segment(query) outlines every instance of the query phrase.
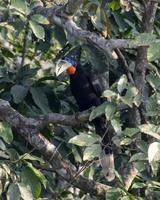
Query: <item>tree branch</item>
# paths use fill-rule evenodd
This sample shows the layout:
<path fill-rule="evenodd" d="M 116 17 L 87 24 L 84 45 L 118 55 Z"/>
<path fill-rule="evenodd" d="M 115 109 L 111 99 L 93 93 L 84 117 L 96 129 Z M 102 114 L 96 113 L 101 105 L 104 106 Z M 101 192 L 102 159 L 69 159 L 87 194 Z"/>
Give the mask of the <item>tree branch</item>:
<path fill-rule="evenodd" d="M 104 37 L 100 36 L 95 33 L 85 30 L 77 26 L 77 25 L 73 20 L 68 18 L 70 16 L 64 16 L 62 10 L 63 7 L 59 6 L 51 8 L 45 8 L 41 6 L 39 6 L 33 9 L 35 10 L 30 14 L 35 14 L 35 13 L 44 15 L 45 16 L 48 18 L 51 24 L 56 24 L 62 27 L 63 28 L 76 39 L 78 39 L 75 41 L 80 41 L 87 42 L 91 43 L 98 48 L 109 55 L 111 58 L 113 49 L 118 48 L 137 48 L 137 46 L 147 46 L 144 43 L 134 44 L 134 40 L 128 39 L 105 39 Z M 131 42 L 133 44 L 130 46 Z M 159 40 L 156 41 L 159 42 Z"/>
<path fill-rule="evenodd" d="M 25 60 L 26 53 L 27 49 L 27 43 L 29 28 L 29 23 L 27 19 L 25 26 L 24 38 L 23 39 L 22 54 L 21 67 L 23 67 Z"/>
<path fill-rule="evenodd" d="M 142 97 L 143 93 L 143 90 L 145 83 L 146 70 L 148 65 L 147 52 L 148 48 L 147 46 L 145 47 L 139 47 L 137 51 L 137 56 L 135 70 L 134 74 L 134 78 L 135 86 L 138 88 L 140 96 Z M 153 27 L 155 18 L 156 12 L 158 5 L 158 3 L 154 1 L 150 0 L 147 2 L 147 6 L 146 4 L 144 12 L 142 19 L 141 26 L 141 32 L 145 32 L 149 33 L 153 31 Z M 141 123 L 142 120 L 141 119 L 140 113 L 143 114 L 142 107 L 141 105 L 138 111 L 138 108 L 134 107 L 133 110 L 132 116 L 134 126 L 136 126 Z"/>
<path fill-rule="evenodd" d="M 134 82 L 133 77 L 129 69 L 128 63 L 127 62 L 124 56 L 120 50 L 119 49 L 115 49 L 115 51 L 120 59 L 122 63 L 122 67 L 123 67 L 125 71 L 129 81 L 134 85 Z"/>
<path fill-rule="evenodd" d="M 47 115 L 41 115 L 37 117 L 39 118 L 36 118 L 37 124 L 39 128 L 41 128 L 45 126 L 50 123 L 62 124 L 63 125 L 73 126 L 80 125 L 80 124 L 85 122 L 88 121 L 91 111 L 91 109 L 85 111 L 78 113 L 77 113 L 73 115 L 65 115 L 57 113 L 51 113 Z"/>
<path fill-rule="evenodd" d="M 38 129 L 40 129 L 49 124 L 49 123 L 53 123 L 58 124 L 70 126 L 78 126 L 88 121 L 91 113 L 94 108 L 94 107 L 91 108 L 82 112 L 79 112 L 72 115 L 67 115 L 56 113 L 50 113 L 47 115 L 40 115 L 37 117 L 33 119 L 30 118 L 30 119 L 35 125 Z M 128 108 L 129 107 L 124 104 L 120 104 L 117 108 L 119 110 L 124 110 Z"/>
<path fill-rule="evenodd" d="M 54 171 L 70 184 L 71 182 L 73 186 L 83 190 L 84 191 L 93 195 L 98 196 L 104 197 L 105 195 L 105 191 L 111 187 L 100 183 L 88 179 L 80 175 L 75 178 L 75 176 L 77 172 L 74 167 L 70 163 L 63 159 L 61 155 L 58 151 L 56 147 L 51 143 L 41 134 L 39 132 L 37 129 L 37 125 L 35 119 L 31 119 L 31 118 L 28 119 L 22 115 L 12 108 L 8 102 L 1 99 L 0 100 L 0 120 L 8 123 L 17 130 L 17 134 L 18 133 L 24 137 L 35 149 L 39 150 L 46 160 L 51 164 Z"/>
<path fill-rule="evenodd" d="M 137 53 L 137 57 L 135 70 L 134 77 L 136 87 L 139 89 L 140 94 L 142 94 L 143 88 L 145 83 L 145 79 L 146 69 L 148 65 L 147 54 L 148 47 L 139 47 Z M 142 21 L 141 32 L 145 32 L 149 33 L 153 31 L 153 26 L 155 18 L 156 11 L 157 9 L 158 3 L 154 1 L 148 1 L 145 11 L 143 15 Z"/>
<path fill-rule="evenodd" d="M 68 125 L 76 125 L 81 123 L 87 121 L 89 116 L 89 112 L 83 112 L 77 118 L 75 115 L 71 116 L 65 116 L 57 113 L 46 116 L 42 116 L 38 119 L 26 118 L 20 114 L 10 106 L 8 102 L 0 99 L 0 120 L 3 121 L 8 122 L 12 127 L 16 128 L 17 132 L 23 136 L 29 143 L 43 154 L 45 158 L 52 166 L 54 171 L 58 174 L 62 176 L 68 182 L 88 193 L 98 196 L 105 197 L 105 191 L 110 188 L 110 187 L 85 178 L 79 175 L 75 180 L 75 176 L 77 173 L 73 166 L 68 162 L 64 160 L 54 145 L 49 142 L 43 135 L 39 133 L 38 129 L 44 126 L 50 122 Z M 77 39 L 82 41 L 91 43 L 106 53 L 111 56 L 112 50 L 116 48 L 134 48 L 138 47 L 136 66 L 134 75 L 134 79 L 135 83 L 141 94 L 142 94 L 143 89 L 145 81 L 146 67 L 148 65 L 147 56 L 147 47 L 145 47 L 145 44 L 139 44 L 131 47 L 129 43 L 133 40 L 117 39 L 107 39 L 89 31 L 84 30 L 77 26 L 76 24 L 72 19 L 73 14 L 77 11 L 82 2 L 79 0 L 76 6 L 76 1 L 71 0 L 66 6 L 59 6 L 52 8 L 46 8 L 39 6 L 34 9 L 33 13 L 41 14 L 49 18 L 51 24 L 56 24 L 60 26 Z M 142 24 L 142 28 L 141 32 L 152 32 L 157 6 L 157 1 L 148 1 L 143 17 Z M 138 110 L 136 107 L 135 112 L 134 122 L 136 126 L 139 122 L 137 115 Z M 126 188 L 128 189 L 132 181 L 126 181 Z M 0 12 L 0 21 L 4 19 Z M 133 173 L 132 179 L 138 173 Z M 71 2 L 73 3 L 74 9 L 70 9 L 72 5 Z M 65 14 L 63 13 L 63 9 L 65 10 Z"/>
<path fill-rule="evenodd" d="M 146 69 L 148 65 L 147 54 L 148 47 L 147 46 L 145 47 L 139 47 L 137 51 L 136 68 L 135 66 L 134 79 L 135 85 L 138 89 L 141 96 L 143 95 L 143 90 L 145 83 Z M 145 32 L 149 33 L 152 32 L 153 28 L 154 20 L 155 20 L 155 16 L 158 4 L 157 2 L 151 0 L 149 1 L 148 1 L 146 6 L 145 7 L 144 13 L 142 18 L 141 27 L 141 32 Z M 131 111 L 132 118 L 131 122 L 134 127 L 136 127 L 143 122 L 142 121 L 141 115 L 142 113 L 142 109 L 141 105 L 140 108 L 134 107 Z M 130 168 L 130 172 L 125 180 L 125 188 L 128 190 L 131 185 L 133 180 L 136 176 L 138 173 L 138 172 L 133 163 L 132 167 Z"/>
<path fill-rule="evenodd" d="M 131 186 L 134 179 L 137 175 L 138 174 L 138 170 L 135 168 L 134 163 L 131 163 L 129 167 L 129 171 L 128 175 L 124 178 L 124 186 L 127 191 L 129 190 L 130 186 Z"/>
<path fill-rule="evenodd" d="M 41 14 L 47 17 L 49 20 L 51 24 L 55 24 L 60 26 L 63 28 L 70 34 L 78 41 L 87 42 L 91 43 L 98 48 L 106 53 L 111 57 L 112 57 L 112 51 L 117 48 L 121 49 L 122 48 L 134 48 L 146 46 L 143 42 L 138 44 L 136 43 L 135 45 L 134 40 L 128 39 L 106 39 L 103 37 L 93 32 L 88 31 L 81 28 L 72 20 L 72 18 L 75 13 L 79 8 L 83 2 L 83 0 L 73 1 L 75 0 L 70 0 L 66 5 L 62 6 L 55 6 L 50 8 L 46 8 L 44 7 L 40 4 L 34 8 L 30 14 L 30 15 L 35 14 Z M 6 20 L 6 18 L 0 12 L 0 22 L 2 22 Z M 151 4 L 157 4 L 157 2 L 151 0 Z M 151 19 L 150 24 L 152 24 L 152 20 Z M 160 42 L 160 40 L 157 40 L 157 42 Z"/>

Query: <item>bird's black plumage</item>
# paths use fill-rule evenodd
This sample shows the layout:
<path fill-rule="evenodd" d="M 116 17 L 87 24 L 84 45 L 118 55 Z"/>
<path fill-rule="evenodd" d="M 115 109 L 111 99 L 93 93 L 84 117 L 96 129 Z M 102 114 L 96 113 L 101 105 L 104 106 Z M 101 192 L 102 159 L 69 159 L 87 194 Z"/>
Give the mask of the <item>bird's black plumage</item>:
<path fill-rule="evenodd" d="M 72 93 L 76 100 L 79 107 L 79 110 L 82 111 L 88 109 L 93 106 L 97 106 L 101 104 L 101 101 L 99 97 L 96 93 L 93 86 L 89 80 L 89 79 L 80 66 L 76 68 L 76 73 L 72 75 L 70 75 L 70 88 Z"/>
<path fill-rule="evenodd" d="M 104 89 L 101 83 L 98 79 L 98 75 L 93 73 L 87 74 L 82 68 L 79 62 L 77 62 L 73 59 L 67 59 L 70 63 L 76 67 L 76 70 L 74 74 L 70 75 L 70 88 L 73 95 L 79 107 L 79 111 L 83 111 L 88 109 L 94 106 L 98 106 L 103 103 L 101 96 Z M 103 158 L 102 157 L 103 161 L 101 162 L 102 166 L 106 164 L 106 167 L 110 167 L 113 168 L 114 162 L 112 154 L 111 141 L 108 134 L 107 135 L 106 121 L 105 116 L 100 116 L 102 117 L 98 117 L 92 121 L 95 126 L 96 132 L 97 134 L 101 136 L 102 140 Z M 114 179 L 113 178 L 113 173 L 105 175 L 109 177 L 110 180 Z M 109 173 L 107 168 L 106 170 L 108 174 Z M 104 158 L 105 156 L 106 158 L 105 160 Z"/>
<path fill-rule="evenodd" d="M 76 73 L 72 75 L 70 75 L 70 88 L 73 95 L 79 107 L 79 111 L 83 111 L 88 109 L 94 106 L 98 106 L 103 103 L 102 99 L 101 98 L 102 92 L 103 92 L 101 87 L 100 86 L 99 87 L 100 83 L 98 85 L 98 80 L 96 80 L 94 74 L 90 74 L 88 75 L 84 72 L 80 64 L 77 66 Z M 94 123 L 96 130 L 96 131 L 103 139 L 102 143 L 104 143 L 105 148 L 107 152 L 111 152 L 111 150 L 109 138 L 105 137 L 106 125 L 106 121 L 104 116 L 102 116 L 97 118 L 92 121 Z"/>
<path fill-rule="evenodd" d="M 103 92 L 106 88 L 106 84 L 105 77 L 99 74 L 96 74 L 92 72 L 86 73 L 83 69 L 78 61 L 72 58 L 66 57 L 62 59 L 62 63 L 64 63 L 57 68 L 57 74 L 60 74 L 65 69 L 66 69 L 70 77 L 70 88 L 73 95 L 79 107 L 79 111 L 83 111 L 88 109 L 94 106 L 98 106 L 102 104 L 104 100 L 100 99 Z M 95 126 L 96 133 L 101 136 L 102 151 L 100 155 L 100 160 L 102 168 L 106 178 L 108 181 L 112 181 L 115 177 L 114 172 L 114 160 L 112 151 L 111 140 L 111 133 L 106 123 L 106 119 L 104 115 L 103 115 L 99 117 L 98 117 L 93 120 L 92 121 Z"/>

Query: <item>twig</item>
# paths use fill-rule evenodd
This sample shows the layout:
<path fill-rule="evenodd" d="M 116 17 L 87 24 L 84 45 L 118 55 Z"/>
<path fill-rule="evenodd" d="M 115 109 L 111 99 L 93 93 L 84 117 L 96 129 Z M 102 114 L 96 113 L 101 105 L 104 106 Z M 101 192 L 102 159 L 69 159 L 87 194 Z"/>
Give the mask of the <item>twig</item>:
<path fill-rule="evenodd" d="M 131 73 L 129 70 L 129 67 L 127 62 L 121 51 L 119 49 L 115 49 L 116 52 L 121 60 L 123 65 L 122 65 L 125 71 L 129 81 L 134 85 L 134 81 Z"/>
<path fill-rule="evenodd" d="M 25 26 L 24 40 L 23 38 L 23 41 L 22 54 L 21 67 L 23 67 L 25 59 L 27 47 L 27 41 L 29 28 L 29 24 L 28 19 Z"/>

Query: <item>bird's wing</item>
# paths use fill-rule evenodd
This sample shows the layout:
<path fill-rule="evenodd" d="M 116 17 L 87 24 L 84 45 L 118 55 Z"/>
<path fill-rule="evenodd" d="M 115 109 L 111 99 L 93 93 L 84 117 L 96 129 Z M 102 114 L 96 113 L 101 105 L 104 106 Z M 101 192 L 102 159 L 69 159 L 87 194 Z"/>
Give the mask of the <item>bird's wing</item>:
<path fill-rule="evenodd" d="M 91 86 L 94 92 L 97 96 L 97 97 L 101 97 L 101 96 L 105 89 L 106 90 L 108 87 L 108 82 L 106 82 L 107 78 L 106 78 L 104 73 L 102 74 L 96 74 L 92 72 L 88 73 L 90 74 L 86 74 L 86 75 Z"/>

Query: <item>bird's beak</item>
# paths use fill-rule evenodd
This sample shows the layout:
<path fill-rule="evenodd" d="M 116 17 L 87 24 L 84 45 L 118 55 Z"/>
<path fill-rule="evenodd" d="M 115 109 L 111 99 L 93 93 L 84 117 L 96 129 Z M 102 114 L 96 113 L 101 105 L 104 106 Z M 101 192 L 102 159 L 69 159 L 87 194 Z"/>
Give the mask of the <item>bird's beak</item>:
<path fill-rule="evenodd" d="M 59 60 L 56 65 L 56 69 L 55 70 L 56 76 L 58 76 L 68 69 L 71 65 L 71 64 L 64 60 Z"/>

